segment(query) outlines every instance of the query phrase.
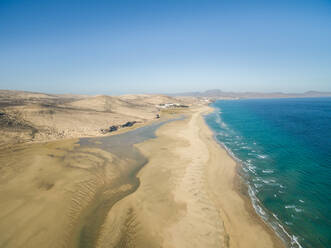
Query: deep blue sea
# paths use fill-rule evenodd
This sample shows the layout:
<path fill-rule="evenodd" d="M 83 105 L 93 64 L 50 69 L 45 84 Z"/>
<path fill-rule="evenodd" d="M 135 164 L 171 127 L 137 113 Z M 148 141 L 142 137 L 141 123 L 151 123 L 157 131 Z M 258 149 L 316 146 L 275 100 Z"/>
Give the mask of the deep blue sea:
<path fill-rule="evenodd" d="M 211 105 L 216 109 L 214 113 L 206 116 L 206 122 L 213 130 L 216 138 L 241 165 L 241 174 L 244 180 L 248 185 L 248 192 L 252 200 L 253 205 L 258 214 L 285 240 L 289 247 L 320 248 L 331 247 L 331 98 L 303 98 L 297 99 L 219 100 Z"/>

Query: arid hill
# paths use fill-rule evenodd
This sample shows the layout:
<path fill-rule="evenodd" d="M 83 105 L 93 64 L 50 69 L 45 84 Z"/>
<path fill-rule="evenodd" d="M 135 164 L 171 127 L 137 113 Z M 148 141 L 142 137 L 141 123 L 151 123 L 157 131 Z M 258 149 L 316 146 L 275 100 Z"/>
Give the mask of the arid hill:
<path fill-rule="evenodd" d="M 176 99 L 172 97 L 161 95 L 132 95 L 114 96 L 100 95 L 96 96 L 74 95 L 57 95 L 31 92 L 19 91 L 0 90 L 0 145 L 18 143 L 32 141 L 39 141 L 54 140 L 62 138 L 90 136 L 102 135 L 100 129 L 106 129 L 113 125 L 121 125 L 125 123 L 134 121 L 143 123 L 150 120 L 154 119 L 159 112 L 158 105 L 168 103 L 183 103 L 187 104 L 187 100 Z"/>

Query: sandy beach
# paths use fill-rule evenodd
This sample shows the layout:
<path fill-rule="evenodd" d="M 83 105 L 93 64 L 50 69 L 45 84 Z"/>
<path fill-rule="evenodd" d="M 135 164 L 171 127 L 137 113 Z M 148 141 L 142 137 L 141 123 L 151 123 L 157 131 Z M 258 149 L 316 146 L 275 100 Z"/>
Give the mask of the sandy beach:
<path fill-rule="evenodd" d="M 185 115 L 185 119 L 177 120 L 162 125 L 156 132 L 156 137 L 134 145 L 133 150 L 122 148 L 120 155 L 110 151 L 106 138 L 91 139 L 91 145 L 84 145 L 78 138 L 47 143 L 23 144 L 1 150 L 0 205 L 0 247 L 283 247 L 282 243 L 256 215 L 247 198 L 239 192 L 237 185 L 236 163 L 216 141 L 204 120 L 202 115 L 212 111 L 209 107 L 201 105 L 184 110 L 174 111 L 173 118 L 179 115 Z"/>
<path fill-rule="evenodd" d="M 134 193 L 116 203 L 108 215 L 98 242 L 98 247 L 254 247 L 284 247 L 282 243 L 278 238 L 258 217 L 251 206 L 249 200 L 240 194 L 236 185 L 236 163 L 220 145 L 216 143 L 211 132 L 203 119 L 202 115 L 212 110 L 209 107 L 200 107 L 192 110 L 185 120 L 172 122 L 161 127 L 157 132 L 157 138 L 136 145 L 147 158 L 148 162 L 138 174 L 140 181 L 140 186 Z"/>

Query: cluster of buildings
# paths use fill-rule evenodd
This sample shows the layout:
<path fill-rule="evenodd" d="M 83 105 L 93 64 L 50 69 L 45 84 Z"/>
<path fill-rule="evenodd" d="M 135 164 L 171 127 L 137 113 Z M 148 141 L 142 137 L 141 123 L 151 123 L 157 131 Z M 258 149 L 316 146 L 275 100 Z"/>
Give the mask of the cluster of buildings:
<path fill-rule="evenodd" d="M 163 104 L 160 104 L 156 106 L 161 109 L 174 108 L 188 108 L 189 106 L 183 104 L 177 103 L 167 103 Z"/>

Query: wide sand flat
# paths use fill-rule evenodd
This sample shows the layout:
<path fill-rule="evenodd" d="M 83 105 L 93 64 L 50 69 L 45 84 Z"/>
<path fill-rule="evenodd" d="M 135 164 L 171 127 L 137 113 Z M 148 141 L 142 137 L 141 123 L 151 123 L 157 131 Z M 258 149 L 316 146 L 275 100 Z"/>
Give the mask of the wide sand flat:
<path fill-rule="evenodd" d="M 137 191 L 116 203 L 111 210 L 108 215 L 97 243 L 97 247 L 238 247 L 283 247 L 282 243 L 265 225 L 252 210 L 248 203 L 235 188 L 236 163 L 214 140 L 210 131 L 202 118 L 202 114 L 211 110 L 207 107 L 201 107 L 188 114 L 186 120 L 172 122 L 161 127 L 157 132 L 158 137 L 138 145 L 139 150 L 150 160 L 138 174 L 141 183 Z"/>
<path fill-rule="evenodd" d="M 104 216 L 115 202 L 130 193 L 136 186 L 130 176 L 133 166 L 128 166 L 128 161 L 119 160 L 110 153 L 100 149 L 92 148 L 83 148 L 78 145 L 76 140 L 68 140 L 48 143 L 24 145 L 18 145 L 14 148 L 5 149 L 0 151 L 0 247 L 16 248 L 21 247 L 28 248 L 47 247 L 94 247 L 94 241 L 98 234 L 99 227 L 104 220 Z"/>
<path fill-rule="evenodd" d="M 249 202 L 236 189 L 236 163 L 214 139 L 202 116 L 212 109 L 203 105 L 187 110 L 172 111 L 185 114 L 187 118 L 165 124 L 156 131 L 157 137 L 136 145 L 148 162 L 138 173 L 139 181 L 135 176 L 142 164 L 137 163 L 137 157 L 131 156 L 121 157 L 99 148 L 79 145 L 78 139 L 36 144 L 23 144 L 0 150 L 0 247 L 137 247 L 249 247 L 283 247 L 280 241 L 255 214 Z"/>

